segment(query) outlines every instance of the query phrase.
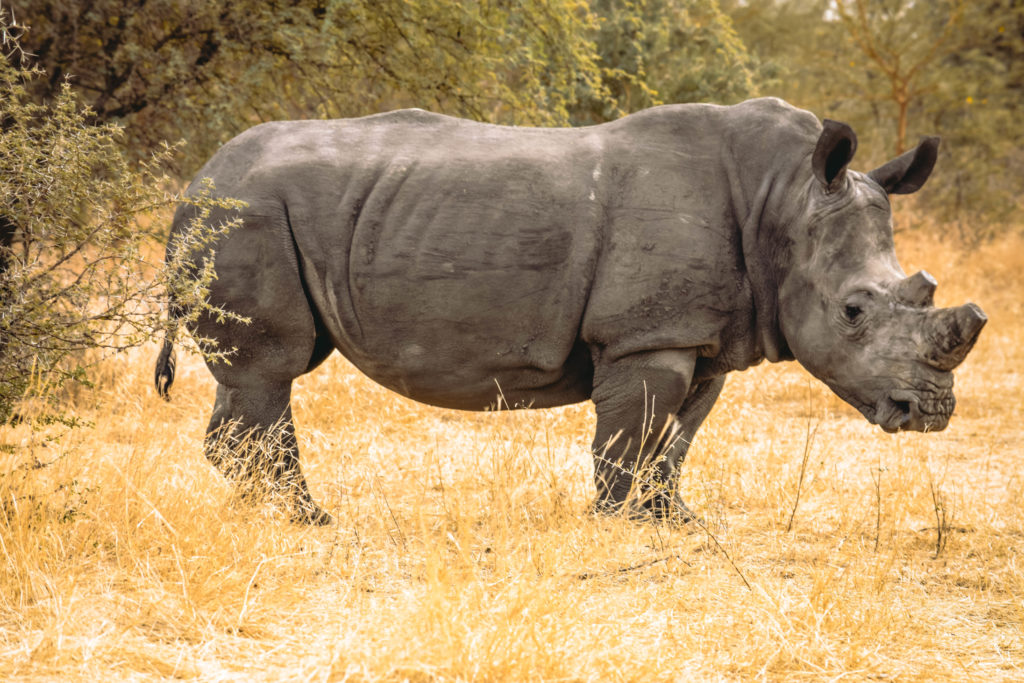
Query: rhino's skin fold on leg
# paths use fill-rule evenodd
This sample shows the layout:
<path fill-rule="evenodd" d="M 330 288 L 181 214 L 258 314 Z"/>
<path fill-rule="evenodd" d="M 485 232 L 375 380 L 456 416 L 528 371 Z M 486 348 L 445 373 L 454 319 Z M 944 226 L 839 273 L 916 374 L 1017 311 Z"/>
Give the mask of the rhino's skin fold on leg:
<path fill-rule="evenodd" d="M 854 130 L 768 97 L 726 107 L 706 104 L 665 105 L 592 127 L 539 129 L 496 126 L 411 109 L 347 120 L 275 122 L 254 127 L 224 145 L 199 172 L 189 192 L 212 180 L 218 195 L 245 201 L 239 212 L 213 211 L 211 223 L 240 216 L 243 225 L 214 244 L 216 275 L 209 301 L 251 319 L 250 325 L 201 317 L 190 330 L 237 351 L 230 363 L 209 366 L 219 385 L 210 430 L 211 457 L 244 487 L 263 482 L 291 492 L 300 521 L 325 522 L 302 477 L 289 402 L 291 383 L 337 349 L 369 377 L 403 395 L 432 405 L 469 410 L 503 407 L 549 407 L 593 399 L 598 417 L 593 443 L 597 496 L 594 508 L 660 519 L 685 508 L 675 491 L 680 464 L 729 373 L 760 362 L 796 360 L 885 431 L 945 429 L 954 406 L 952 369 L 965 359 L 987 318 L 974 304 L 939 310 L 931 304 L 936 282 L 926 272 L 907 277 L 893 251 L 890 195 L 916 191 L 926 182 L 937 158 L 938 138 L 924 138 L 918 147 L 866 174 L 850 169 L 858 145 Z M 165 392 L 173 378 L 170 337 L 154 374 L 158 389 Z M 185 204 L 176 212 L 171 235 L 183 230 L 196 211 Z M 209 252 L 194 255 L 198 268 Z"/>
<path fill-rule="evenodd" d="M 671 422 L 682 407 L 688 394 L 697 355 L 693 350 L 670 349 L 643 353 L 635 353 L 610 363 L 597 358 L 593 395 L 597 416 L 597 424 L 593 447 L 595 458 L 594 474 L 598 492 L 595 507 L 599 512 L 619 511 L 631 497 L 638 497 L 648 481 L 657 480 L 657 461 L 664 439 L 673 440 Z"/>
<path fill-rule="evenodd" d="M 332 518 L 314 502 L 299 466 L 299 455 L 290 406 L 290 383 L 252 384 L 242 387 L 234 387 L 218 384 L 214 410 L 206 432 L 205 447 L 206 458 L 230 480 L 236 482 L 242 497 L 254 501 L 280 499 L 289 507 L 293 519 L 302 523 L 327 524 Z"/>
<path fill-rule="evenodd" d="M 696 517 L 685 504 L 677 491 L 680 468 L 699 428 L 709 414 L 724 386 L 725 376 L 721 375 L 707 380 L 693 383 L 689 394 L 674 420 L 673 429 L 659 448 L 656 464 L 657 468 L 656 482 L 659 490 L 652 496 L 647 496 L 643 503 L 645 510 L 656 519 L 674 519 L 684 523 L 691 521 Z"/>

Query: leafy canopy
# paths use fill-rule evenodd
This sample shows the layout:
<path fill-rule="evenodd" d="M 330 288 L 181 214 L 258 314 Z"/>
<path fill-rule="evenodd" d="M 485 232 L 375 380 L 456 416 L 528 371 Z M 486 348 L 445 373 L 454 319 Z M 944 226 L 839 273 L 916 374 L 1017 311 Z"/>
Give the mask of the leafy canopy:
<path fill-rule="evenodd" d="M 173 0 L 95 0 L 85 3 L 56 0 L 9 0 L 15 15 L 31 26 L 24 43 L 48 76 L 32 85 L 38 101 L 54 97 L 66 77 L 90 105 L 98 121 L 121 121 L 126 127 L 125 145 L 132 150 L 151 150 L 162 141 L 188 136 L 191 167 L 207 157 L 217 145 L 255 123 L 273 119 L 353 116 L 410 106 L 498 122 L 521 124 L 558 124 L 567 122 L 569 107 L 580 91 L 601 98 L 600 72 L 590 37 L 593 19 L 585 3 L 568 0 L 523 0 L 519 2 L 449 2 L 445 0 L 210 0 L 202 3 Z"/>
<path fill-rule="evenodd" d="M 762 93 L 778 95 L 819 115 L 848 122 L 859 132 L 861 165 L 877 164 L 916 144 L 920 135 L 941 135 L 940 162 L 925 191 L 914 198 L 918 211 L 947 221 L 954 236 L 973 244 L 1013 225 L 1024 195 L 1024 119 L 1018 114 L 1024 91 L 1024 5 L 1017 0 L 934 0 L 721 0 L 743 41 L 760 62 L 762 78 L 758 80 Z"/>

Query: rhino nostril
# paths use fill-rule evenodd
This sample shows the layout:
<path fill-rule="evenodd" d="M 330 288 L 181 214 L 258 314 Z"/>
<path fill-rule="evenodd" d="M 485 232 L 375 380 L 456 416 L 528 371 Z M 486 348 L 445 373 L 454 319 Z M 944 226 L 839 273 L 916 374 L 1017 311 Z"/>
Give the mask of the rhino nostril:
<path fill-rule="evenodd" d="M 889 404 L 890 416 L 890 424 L 897 428 L 912 428 L 912 424 L 917 421 L 920 415 L 917 397 L 908 391 L 895 391 L 887 396 L 887 403 Z"/>
<path fill-rule="evenodd" d="M 899 430 L 918 431 L 939 431 L 946 428 L 955 403 L 951 395 L 935 396 L 921 395 L 909 390 L 896 390 L 886 396 L 880 403 L 876 415 L 878 424 L 886 431 L 891 433 Z"/>

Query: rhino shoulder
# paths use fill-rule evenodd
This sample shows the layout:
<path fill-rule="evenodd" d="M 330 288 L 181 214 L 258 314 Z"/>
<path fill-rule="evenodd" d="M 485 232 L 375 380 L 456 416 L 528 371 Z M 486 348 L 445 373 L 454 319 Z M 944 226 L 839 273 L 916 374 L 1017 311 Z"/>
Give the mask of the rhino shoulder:
<path fill-rule="evenodd" d="M 271 142 L 298 125 L 305 123 L 300 121 L 271 121 L 252 126 L 221 145 L 212 159 L 222 156 L 236 154 L 246 151 L 262 150 Z"/>
<path fill-rule="evenodd" d="M 369 115 L 354 119 L 350 119 L 346 121 L 359 122 L 370 125 L 376 124 L 393 125 L 411 125 L 416 126 L 444 124 L 454 124 L 466 120 L 442 114 L 432 112 L 419 108 L 407 108 Z"/>
<path fill-rule="evenodd" d="M 821 129 L 821 124 L 816 116 L 809 111 L 796 107 L 777 97 L 762 97 L 748 100 L 727 108 L 733 121 L 744 128 L 748 127 L 764 129 L 765 125 L 771 128 L 783 127 L 792 128 L 806 134 L 817 136 Z"/>

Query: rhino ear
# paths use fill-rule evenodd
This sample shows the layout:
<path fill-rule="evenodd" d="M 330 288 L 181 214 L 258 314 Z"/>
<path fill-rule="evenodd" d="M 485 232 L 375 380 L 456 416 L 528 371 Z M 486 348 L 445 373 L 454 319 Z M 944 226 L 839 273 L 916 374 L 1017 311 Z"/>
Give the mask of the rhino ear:
<path fill-rule="evenodd" d="M 931 173 L 935 164 L 940 140 L 938 137 L 924 137 L 916 148 L 892 160 L 867 174 L 889 194 L 910 194 L 921 188 Z"/>
<path fill-rule="evenodd" d="M 857 137 L 850 126 L 841 122 L 825 119 L 823 123 L 823 129 L 815 148 L 812 158 L 812 169 L 815 176 L 823 185 L 827 192 L 831 193 L 841 187 L 849 163 L 852 159 L 857 147 Z"/>

